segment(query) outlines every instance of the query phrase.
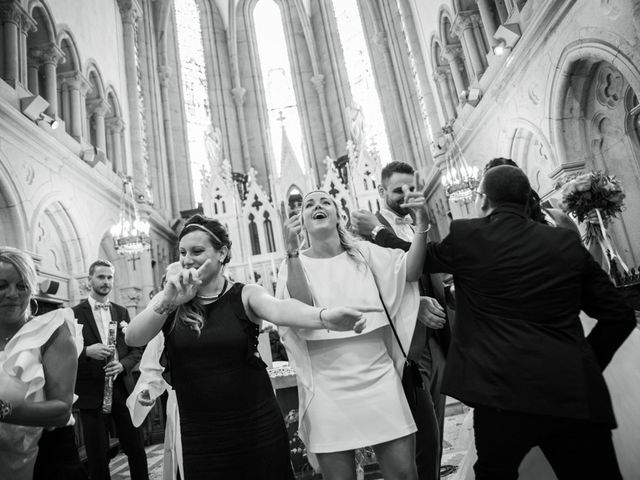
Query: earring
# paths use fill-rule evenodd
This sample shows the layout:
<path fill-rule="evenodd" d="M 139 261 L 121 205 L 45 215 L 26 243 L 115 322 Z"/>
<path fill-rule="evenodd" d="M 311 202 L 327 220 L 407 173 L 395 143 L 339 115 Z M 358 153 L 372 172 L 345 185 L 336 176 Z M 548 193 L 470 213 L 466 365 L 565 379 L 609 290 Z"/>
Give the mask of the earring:
<path fill-rule="evenodd" d="M 36 316 L 38 311 L 38 303 L 36 299 L 35 298 L 31 298 L 31 302 L 32 300 L 35 304 L 35 312 L 32 313 L 31 316 Z"/>

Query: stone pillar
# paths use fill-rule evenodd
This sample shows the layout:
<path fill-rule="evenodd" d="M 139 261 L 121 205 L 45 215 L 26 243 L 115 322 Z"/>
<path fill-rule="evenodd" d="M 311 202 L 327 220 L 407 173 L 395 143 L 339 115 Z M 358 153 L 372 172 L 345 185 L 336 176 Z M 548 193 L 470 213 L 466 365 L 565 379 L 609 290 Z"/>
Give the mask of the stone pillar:
<path fill-rule="evenodd" d="M 140 192 L 145 192 L 146 188 L 144 148 L 142 135 L 141 118 L 139 110 L 138 87 L 138 75 L 136 35 L 137 23 L 142 15 L 142 10 L 137 0 L 118 0 L 118 5 L 123 23 L 124 57 L 127 85 L 127 96 L 129 112 L 129 122 L 131 153 L 132 174 L 134 182 Z"/>
<path fill-rule="evenodd" d="M 332 158 L 337 158 L 335 150 L 334 140 L 332 135 L 329 115 L 326 100 L 326 96 L 324 87 L 325 83 L 325 79 L 324 75 L 317 73 L 311 77 L 311 81 L 317 93 L 321 111 L 323 126 L 324 128 L 328 154 Z M 321 170 L 319 165 L 317 163 L 311 169 L 314 177 L 312 182 L 316 185 L 320 185 Z"/>
<path fill-rule="evenodd" d="M 28 62 L 28 80 L 27 87 L 30 92 L 34 95 L 39 95 L 39 73 L 40 61 L 37 54 L 40 52 L 35 50 L 29 57 Z"/>
<path fill-rule="evenodd" d="M 56 118 L 58 111 L 57 80 L 57 73 L 56 69 L 58 62 L 64 58 L 64 53 L 54 44 L 50 44 L 42 53 L 41 58 L 43 65 L 45 82 L 43 96 L 49 105 L 45 111 L 51 118 Z"/>
<path fill-rule="evenodd" d="M 126 173 L 124 168 L 122 144 L 122 134 L 124 127 L 122 120 L 117 117 L 110 117 L 107 121 L 112 148 L 111 157 L 110 159 L 113 165 L 113 170 L 116 172 L 121 172 Z"/>
<path fill-rule="evenodd" d="M 171 213 L 172 217 L 178 216 L 180 210 L 179 195 L 179 188 L 175 160 L 175 149 L 171 118 L 172 118 L 170 93 L 169 89 L 171 74 L 171 69 L 165 65 L 161 65 L 158 69 L 163 116 L 163 122 L 166 146 L 166 157 L 169 182 L 169 186 L 171 205 Z"/>
<path fill-rule="evenodd" d="M 474 79 L 479 79 L 484 70 L 484 68 L 481 56 L 474 33 L 474 25 L 473 14 L 469 12 L 460 12 L 455 19 L 453 26 L 453 33 L 459 37 L 461 41 L 466 47 L 473 72 L 472 73 Z"/>
<path fill-rule="evenodd" d="M 0 21 L 2 21 L 4 37 L 0 47 L 3 48 L 4 67 L 3 72 L 5 81 L 15 88 L 19 81 L 26 85 L 26 64 L 27 60 L 26 55 L 26 44 L 22 47 L 23 38 L 22 31 L 26 32 L 35 27 L 35 23 L 28 14 L 26 10 L 21 6 L 19 1 L 13 0 L 0 2 Z M 24 62 L 24 71 L 22 66 Z"/>
<path fill-rule="evenodd" d="M 434 76 L 435 81 L 438 85 L 440 93 L 441 93 L 447 119 L 447 121 L 456 118 L 456 113 L 455 106 L 453 102 L 449 86 L 448 77 L 446 69 L 439 67 Z"/>
<path fill-rule="evenodd" d="M 449 64 L 457 93 L 456 97 L 459 101 L 459 97 L 465 89 L 465 83 L 461 71 L 461 66 L 460 62 L 462 59 L 462 52 L 461 47 L 449 45 L 443 49 L 443 57 Z"/>
<path fill-rule="evenodd" d="M 84 92 L 88 87 L 89 83 L 81 73 L 72 73 L 71 75 L 65 76 L 64 81 L 68 88 L 69 102 L 69 108 L 70 118 L 64 120 L 70 124 L 69 134 L 81 143 L 83 136 L 83 132 L 84 116 L 83 112 Z"/>
<path fill-rule="evenodd" d="M 481 18 L 485 33 L 489 44 L 492 48 L 496 46 L 498 42 L 495 40 L 494 35 L 496 32 L 497 27 L 489 5 L 489 0 L 476 0 L 477 2 Z"/>
<path fill-rule="evenodd" d="M 109 105 L 101 99 L 95 99 L 90 105 L 90 112 L 92 116 L 92 120 L 94 125 L 96 138 L 95 139 L 96 142 L 95 147 L 104 151 L 106 151 L 106 140 L 105 119 L 105 115 L 109 110 Z"/>
<path fill-rule="evenodd" d="M 65 123 L 65 130 L 70 134 L 71 120 L 70 95 L 70 87 L 64 80 L 62 76 L 58 80 L 61 91 L 61 111 L 62 117 Z"/>
<path fill-rule="evenodd" d="M 246 92 L 246 89 L 238 85 L 231 90 L 232 95 L 234 100 L 238 117 L 239 128 L 242 145 L 247 146 L 245 149 L 243 146 L 243 163 L 244 171 L 248 173 L 251 168 L 251 164 L 248 151 L 248 139 L 245 120 L 244 109 L 244 100 Z M 267 159 L 266 164 L 266 174 L 270 179 L 271 171 L 270 163 Z"/>

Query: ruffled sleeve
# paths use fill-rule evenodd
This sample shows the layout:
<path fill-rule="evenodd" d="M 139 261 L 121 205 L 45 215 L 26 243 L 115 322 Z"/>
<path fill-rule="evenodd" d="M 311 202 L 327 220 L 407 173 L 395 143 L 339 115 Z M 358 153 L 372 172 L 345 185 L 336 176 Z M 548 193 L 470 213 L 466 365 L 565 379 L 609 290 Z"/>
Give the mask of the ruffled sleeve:
<path fill-rule="evenodd" d="M 151 398 L 155 400 L 169 387 L 164 380 L 162 374 L 164 370 L 160 363 L 160 358 L 164 349 L 164 336 L 161 331 L 147 345 L 140 361 L 140 376 L 136 384 L 134 389 L 127 399 L 126 404 L 129 410 L 134 427 L 140 426 L 153 406 L 142 406 L 137 400 L 138 395 L 144 390 L 148 390 Z"/>
<path fill-rule="evenodd" d="M 6 359 L 2 367 L 6 374 L 15 378 L 27 386 L 25 397 L 27 399 L 44 387 L 45 381 L 44 371 L 42 363 L 41 348 L 62 325 L 66 323 L 77 350 L 75 354 L 79 355 L 83 347 L 83 341 L 81 333 L 82 327 L 77 322 L 71 309 L 65 307 L 34 318 L 25 324 L 9 342 L 5 349 Z"/>

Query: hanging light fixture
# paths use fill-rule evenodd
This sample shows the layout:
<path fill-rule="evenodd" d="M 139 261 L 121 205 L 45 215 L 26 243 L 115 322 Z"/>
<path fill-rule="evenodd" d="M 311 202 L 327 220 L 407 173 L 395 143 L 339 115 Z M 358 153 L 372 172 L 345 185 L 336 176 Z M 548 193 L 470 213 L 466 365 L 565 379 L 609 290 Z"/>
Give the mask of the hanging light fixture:
<path fill-rule="evenodd" d="M 467 203 L 471 201 L 478 186 L 480 178 L 480 172 L 478 168 L 469 166 L 463 154 L 461 149 L 454 136 L 453 128 L 448 125 L 443 128 L 444 135 L 449 139 L 445 167 L 441 180 L 447 197 L 451 200 L 457 203 Z"/>
<path fill-rule="evenodd" d="M 122 177 L 123 185 L 123 193 L 121 198 L 119 222 L 112 227 L 110 231 L 113 238 L 115 250 L 122 255 L 128 254 L 133 255 L 150 249 L 150 225 L 148 221 L 140 219 L 135 201 L 131 177 Z M 126 206 L 129 203 L 131 207 Z"/>

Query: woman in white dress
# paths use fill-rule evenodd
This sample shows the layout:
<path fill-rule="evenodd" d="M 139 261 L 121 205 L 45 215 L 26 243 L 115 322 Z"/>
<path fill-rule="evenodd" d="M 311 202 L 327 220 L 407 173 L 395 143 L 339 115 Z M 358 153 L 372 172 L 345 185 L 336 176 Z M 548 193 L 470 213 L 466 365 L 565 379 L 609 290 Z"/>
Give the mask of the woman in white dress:
<path fill-rule="evenodd" d="M 366 331 L 356 336 L 349 332 L 313 331 L 297 328 L 280 328 L 281 338 L 288 352 L 290 361 L 297 374 L 299 398 L 299 433 L 309 453 L 316 455 L 324 479 L 356 479 L 354 450 L 367 446 L 373 446 L 385 480 L 416 479 L 414 432 L 416 428 L 401 385 L 401 377 L 404 359 L 394 338 L 385 312 L 368 314 Z M 310 247 L 299 254 L 290 251 L 288 262 L 280 270 L 276 294 L 280 298 L 297 297 L 297 287 L 303 282 L 308 283 L 315 306 L 327 308 L 342 304 L 380 306 L 382 297 L 406 352 L 414 329 L 419 305 L 418 281 L 424 261 L 428 223 L 423 196 L 419 193 L 410 193 L 406 187 L 407 207 L 415 211 L 417 220 L 415 240 L 408 252 L 382 248 L 368 242 L 354 242 L 341 225 L 337 205 L 326 192 L 317 191 L 306 194 L 302 204 L 301 222 L 310 238 Z"/>
<path fill-rule="evenodd" d="M 44 427 L 57 427 L 72 424 L 71 410 L 77 363 L 78 351 L 82 349 L 82 337 L 71 309 L 61 309 L 36 317 L 31 316 L 30 302 L 37 289 L 35 267 L 30 257 L 21 251 L 10 247 L 0 247 L 0 479 L 31 480 L 38 449 L 38 442 Z"/>

